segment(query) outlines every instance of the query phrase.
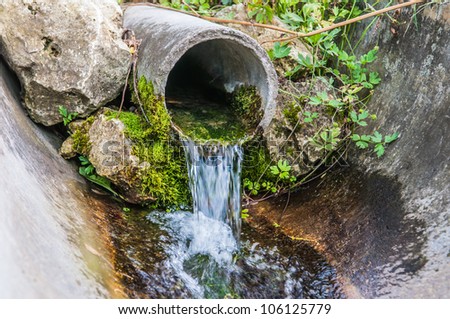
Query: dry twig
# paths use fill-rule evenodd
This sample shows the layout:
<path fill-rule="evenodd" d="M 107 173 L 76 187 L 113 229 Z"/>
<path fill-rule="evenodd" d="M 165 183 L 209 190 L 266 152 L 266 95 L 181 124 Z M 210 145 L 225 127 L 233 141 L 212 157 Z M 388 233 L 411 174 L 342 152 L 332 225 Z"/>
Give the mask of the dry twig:
<path fill-rule="evenodd" d="M 155 4 L 145 3 L 127 4 L 125 7 L 142 5 L 160 8 L 193 16 L 216 23 L 235 24 L 257 27 L 278 31 L 283 33 L 292 34 L 292 36 L 281 39 L 266 41 L 267 42 L 276 42 L 280 41 L 284 42 L 299 38 L 309 37 L 318 34 L 338 28 L 375 16 L 391 11 L 425 2 L 425 0 L 411 0 L 411 1 L 391 6 L 351 19 L 338 23 L 316 30 L 306 33 L 297 32 L 284 28 L 275 26 L 252 22 L 218 18 L 215 17 L 201 16 L 187 4 L 188 8 L 195 13 L 195 14 Z"/>
<path fill-rule="evenodd" d="M 139 96 L 137 78 L 137 69 L 138 53 L 139 47 L 142 41 L 137 39 L 136 38 L 134 32 L 131 30 L 126 29 L 123 33 L 122 38 L 125 43 L 129 48 L 131 56 L 131 61 L 128 70 L 126 81 L 122 95 L 121 103 L 119 108 L 118 115 L 119 116 L 123 106 L 125 95 L 126 89 L 128 85 L 129 77 L 132 69 L 133 84 L 134 92 L 140 108 L 141 112 L 147 123 L 151 123 L 150 122 L 146 114 Z"/>

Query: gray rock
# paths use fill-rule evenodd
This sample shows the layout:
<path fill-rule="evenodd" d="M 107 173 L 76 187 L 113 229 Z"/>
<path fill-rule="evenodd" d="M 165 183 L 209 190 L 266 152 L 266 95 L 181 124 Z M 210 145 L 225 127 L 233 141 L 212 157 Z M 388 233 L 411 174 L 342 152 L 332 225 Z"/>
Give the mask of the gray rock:
<path fill-rule="evenodd" d="M 125 128 L 124 124 L 118 119 L 108 119 L 104 113 L 97 115 L 88 132 L 88 138 L 90 142 L 90 149 L 89 154 L 86 154 L 99 175 L 108 178 L 113 184 L 119 188 L 120 192 L 126 200 L 132 203 L 139 203 L 152 202 L 154 198 L 141 192 L 141 173 L 148 163 L 140 161 L 139 158 L 132 154 L 132 149 L 133 143 L 126 137 L 124 132 Z"/>
<path fill-rule="evenodd" d="M 75 157 L 77 153 L 76 153 L 74 144 L 74 140 L 72 137 L 68 137 L 63 143 L 59 150 L 59 154 L 65 159 L 70 159 Z"/>
<path fill-rule="evenodd" d="M 121 39 L 121 11 L 116 0 L 99 0 L 94 2 L 87 0 L 34 0 L 2 1 L 0 5 L 0 51 L 22 82 L 25 105 L 31 117 L 37 122 L 47 125 L 52 125 L 62 121 L 57 108 L 62 104 L 71 112 L 75 112 L 84 117 L 116 97 L 124 83 L 130 58 L 127 47 Z"/>
<path fill-rule="evenodd" d="M 333 128 L 333 121 L 323 106 L 314 106 L 307 103 L 303 96 L 313 96 L 321 92 L 327 92 L 328 96 L 333 96 L 334 92 L 332 87 L 328 83 L 326 78 L 318 77 L 307 81 L 295 83 L 290 81 L 283 81 L 280 85 L 280 92 L 277 98 L 277 106 L 273 120 L 268 128 L 263 135 L 266 141 L 272 159 L 275 163 L 281 160 L 286 160 L 290 163 L 293 174 L 297 176 L 308 173 L 318 165 L 326 156 L 328 152 L 313 145 L 311 140 L 319 132 L 320 128 Z M 317 113 L 317 118 L 314 119 L 312 123 L 304 123 L 305 117 L 304 112 Z"/>

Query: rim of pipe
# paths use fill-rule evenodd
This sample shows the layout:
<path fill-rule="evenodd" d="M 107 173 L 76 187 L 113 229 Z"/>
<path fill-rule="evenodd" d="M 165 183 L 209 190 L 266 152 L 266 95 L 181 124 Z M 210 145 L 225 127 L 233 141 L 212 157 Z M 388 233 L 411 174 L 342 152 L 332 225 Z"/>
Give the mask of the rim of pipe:
<path fill-rule="evenodd" d="M 229 56 L 219 50 L 218 52 L 231 60 L 227 62 L 239 63 L 239 67 L 235 71 L 241 73 L 234 83 L 230 77 L 222 84 L 229 86 L 228 93 L 233 85 L 245 84 L 256 86 L 262 99 L 263 117 L 258 126 L 265 130 L 270 123 L 275 113 L 276 99 L 278 92 L 278 79 L 272 63 L 266 51 L 254 39 L 240 31 L 220 25 L 183 13 L 144 5 L 140 6 L 126 6 L 124 13 L 124 27 L 134 31 L 138 39 L 142 40 L 140 48 L 137 69 L 139 78 L 143 75 L 152 82 L 155 88 L 155 93 L 165 96 L 167 83 L 170 75 L 176 64 L 191 50 L 202 45 L 213 45 L 210 50 L 214 51 L 214 42 L 220 42 L 218 47 L 238 55 L 234 57 Z M 231 77 L 233 72 L 224 67 L 224 76 Z M 159 54 L 151 54 L 159 50 Z M 172 36 L 165 36 L 173 32 Z M 218 62 L 214 60 L 212 64 Z"/>

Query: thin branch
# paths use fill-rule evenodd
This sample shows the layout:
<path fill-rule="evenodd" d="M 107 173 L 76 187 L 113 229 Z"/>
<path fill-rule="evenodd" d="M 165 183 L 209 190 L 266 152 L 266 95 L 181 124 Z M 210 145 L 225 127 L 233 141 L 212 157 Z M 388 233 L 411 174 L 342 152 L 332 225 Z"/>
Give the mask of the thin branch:
<path fill-rule="evenodd" d="M 183 0 L 182 1 L 182 3 L 189 8 L 190 12 L 191 10 L 195 16 L 200 17 L 200 14 L 193 9 L 190 5 Z"/>
<path fill-rule="evenodd" d="M 311 37 L 312 36 L 325 32 L 341 27 L 358 22 L 371 17 L 380 15 L 387 12 L 399 9 L 405 7 L 410 6 L 424 2 L 424 0 L 411 0 L 413 1 L 403 3 L 388 7 L 354 18 L 338 23 L 316 30 L 306 33 L 297 33 L 297 35 L 279 39 L 265 41 L 264 43 L 277 42 L 285 42 L 293 40 L 297 38 Z"/>
<path fill-rule="evenodd" d="M 160 5 L 156 4 L 148 3 L 131 3 L 123 5 L 126 9 L 127 7 L 140 6 L 147 6 L 159 8 L 180 13 L 197 17 L 206 20 L 213 22 L 219 23 L 230 24 L 239 24 L 247 26 L 251 26 L 269 29 L 281 32 L 296 35 L 299 33 L 294 31 L 280 27 L 269 25 L 253 22 L 219 18 L 199 15 L 198 13 L 194 11 L 196 14 Z M 192 7 L 187 6 L 192 10 Z"/>
<path fill-rule="evenodd" d="M 288 189 L 288 193 L 286 202 L 283 210 L 280 215 L 278 220 L 278 224 L 281 224 L 282 218 L 287 209 L 288 206 L 290 202 L 291 189 Z"/>
<path fill-rule="evenodd" d="M 148 124 L 151 124 L 149 120 L 143 107 L 142 101 L 141 101 L 139 92 L 138 88 L 137 77 L 137 60 L 138 58 L 136 54 L 135 60 L 133 62 L 133 78 L 134 84 L 133 82 L 134 92 L 137 100 L 142 114 Z"/>
<path fill-rule="evenodd" d="M 118 112 L 117 116 L 118 118 L 120 114 L 123 107 L 124 102 L 125 98 L 126 91 L 128 86 L 128 83 L 132 67 L 133 63 L 134 62 L 130 62 L 130 65 L 129 65 L 127 74 L 125 83 L 122 94 L 120 106 Z"/>
<path fill-rule="evenodd" d="M 160 8 L 193 16 L 216 23 L 238 24 L 269 29 L 285 33 L 292 34 L 293 36 L 281 39 L 266 41 L 266 42 L 290 41 L 294 39 L 308 37 L 328 31 L 354 23 L 378 15 L 405 7 L 425 2 L 425 0 L 414 0 L 407 2 L 384 8 L 364 15 L 338 23 L 316 30 L 306 33 L 300 33 L 284 28 L 275 26 L 252 22 L 218 18 L 214 17 L 202 16 L 184 11 L 155 4 L 147 3 L 136 3 L 124 5 L 124 7 L 137 6 L 148 6 Z M 194 9 L 187 6 L 192 10 Z"/>

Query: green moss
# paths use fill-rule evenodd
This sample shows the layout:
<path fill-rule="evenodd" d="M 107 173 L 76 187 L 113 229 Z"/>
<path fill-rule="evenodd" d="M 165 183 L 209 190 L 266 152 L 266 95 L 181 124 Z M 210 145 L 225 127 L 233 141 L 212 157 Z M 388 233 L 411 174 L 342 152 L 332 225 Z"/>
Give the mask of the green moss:
<path fill-rule="evenodd" d="M 115 111 L 111 111 L 106 115 L 110 118 L 118 118 L 125 124 L 125 135 L 133 141 L 133 153 L 145 164 L 139 172 L 129 172 L 130 178 L 134 177 L 141 179 L 141 192 L 156 198 L 156 206 L 160 208 L 177 207 L 188 205 L 190 201 L 190 197 L 184 153 L 180 143 L 174 139 L 171 133 L 171 119 L 164 105 L 163 98 L 155 95 L 152 83 L 142 77 L 139 81 L 138 86 L 141 102 L 148 118 L 149 124 L 141 115 L 130 112 L 123 112 L 119 114 Z M 132 99 L 137 102 L 136 96 Z"/>
<path fill-rule="evenodd" d="M 81 124 L 76 126 L 71 136 L 73 140 L 73 147 L 75 152 L 84 156 L 88 156 L 91 148 L 91 144 L 89 138 L 89 130 L 94 120 L 94 116 L 90 116 Z"/>
<path fill-rule="evenodd" d="M 261 99 L 255 86 L 239 86 L 232 94 L 222 96 L 226 103 L 191 99 L 182 102 L 178 101 L 175 103 L 168 102 L 168 107 L 173 117 L 173 121 L 186 135 L 195 140 L 200 141 L 205 141 L 234 142 L 245 139 L 248 136 L 256 129 L 262 118 Z"/>
<path fill-rule="evenodd" d="M 262 101 L 260 96 L 255 86 L 246 85 L 242 85 L 235 89 L 235 90 L 231 95 L 230 102 L 231 106 L 238 115 L 241 116 L 243 121 L 248 129 L 254 130 L 258 125 L 262 119 L 263 115 L 262 105 Z"/>
<path fill-rule="evenodd" d="M 264 178 L 268 178 L 268 167 L 272 164 L 271 159 L 266 143 L 262 137 L 258 136 L 253 139 L 243 144 L 244 150 L 244 158 L 242 170 L 242 176 L 243 180 L 246 179 L 253 181 L 259 180 L 261 176 Z"/>
<path fill-rule="evenodd" d="M 299 105 L 294 102 L 293 102 L 289 104 L 282 110 L 284 116 L 287 121 L 292 127 L 296 127 L 298 120 L 299 122 L 299 114 L 302 110 L 302 109 Z"/>
<path fill-rule="evenodd" d="M 211 104 L 206 107 L 193 105 L 172 106 L 170 109 L 173 116 L 173 120 L 180 128 L 184 134 L 197 141 L 210 141 L 214 140 L 222 142 L 233 142 L 245 138 L 247 131 L 244 124 L 229 107 L 222 105 L 217 105 Z"/>

